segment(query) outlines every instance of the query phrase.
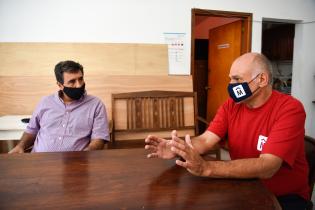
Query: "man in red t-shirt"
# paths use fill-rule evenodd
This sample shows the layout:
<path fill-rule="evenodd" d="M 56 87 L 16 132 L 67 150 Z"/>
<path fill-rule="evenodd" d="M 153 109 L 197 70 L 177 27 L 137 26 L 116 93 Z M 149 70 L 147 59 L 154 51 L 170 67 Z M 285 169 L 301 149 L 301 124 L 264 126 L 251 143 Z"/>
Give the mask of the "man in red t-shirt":
<path fill-rule="evenodd" d="M 235 60 L 232 65 L 229 76 L 231 80 L 228 89 L 230 97 L 219 109 L 215 117 L 205 132 L 191 140 L 189 135 L 185 136 L 185 141 L 177 137 L 176 131 L 171 132 L 172 140 L 166 140 L 150 135 L 145 139 L 146 144 L 145 148 L 151 151 L 149 158 L 157 157 L 166 159 L 170 159 L 180 155 L 184 160 L 176 160 L 176 164 L 185 168 L 191 173 L 198 176 L 229 178 L 260 178 L 265 186 L 277 196 L 279 202 L 283 209 L 304 209 L 309 198 L 309 188 L 307 179 L 308 173 L 308 167 L 305 156 L 304 147 L 304 127 L 306 115 L 302 104 L 295 98 L 272 90 L 272 66 L 266 57 L 257 53 L 247 53 Z M 226 136 L 228 140 L 231 161 L 206 161 L 199 155 L 205 153 Z"/>

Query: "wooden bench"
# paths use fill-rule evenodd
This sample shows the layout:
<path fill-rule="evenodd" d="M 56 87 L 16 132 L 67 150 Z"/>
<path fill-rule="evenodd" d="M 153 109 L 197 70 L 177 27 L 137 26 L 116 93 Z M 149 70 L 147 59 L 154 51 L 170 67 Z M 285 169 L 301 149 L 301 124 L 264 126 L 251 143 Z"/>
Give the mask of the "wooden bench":
<path fill-rule="evenodd" d="M 152 91 L 147 91 L 123 93 L 112 94 L 112 119 L 113 129 L 111 143 L 110 147 L 114 148 L 128 146 L 144 146 L 144 139 L 148 133 L 154 133 L 169 137 L 172 130 L 177 130 L 178 132 L 185 131 L 189 134 L 195 135 L 197 130 L 196 123 L 197 110 L 195 105 L 196 101 L 196 93 L 191 92 L 161 91 L 154 90 Z"/>
<path fill-rule="evenodd" d="M 164 91 L 154 90 L 152 91 L 146 91 L 122 93 L 118 93 L 112 94 L 112 128 L 111 141 L 107 148 L 123 148 L 144 147 L 144 139 L 149 134 L 153 134 L 163 138 L 169 138 L 172 130 L 177 130 L 179 136 L 182 137 L 188 134 L 192 136 L 198 135 L 198 127 L 197 118 L 198 114 L 196 93 L 192 92 L 170 91 Z"/>

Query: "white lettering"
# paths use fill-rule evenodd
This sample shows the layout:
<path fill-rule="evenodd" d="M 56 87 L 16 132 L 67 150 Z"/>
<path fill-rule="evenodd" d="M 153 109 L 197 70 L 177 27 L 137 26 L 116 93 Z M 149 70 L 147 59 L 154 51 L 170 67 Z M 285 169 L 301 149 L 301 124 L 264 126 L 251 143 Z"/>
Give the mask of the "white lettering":
<path fill-rule="evenodd" d="M 263 147 L 263 146 L 267 141 L 268 137 L 261 135 L 259 135 L 257 146 L 257 150 L 260 151 L 262 151 Z"/>

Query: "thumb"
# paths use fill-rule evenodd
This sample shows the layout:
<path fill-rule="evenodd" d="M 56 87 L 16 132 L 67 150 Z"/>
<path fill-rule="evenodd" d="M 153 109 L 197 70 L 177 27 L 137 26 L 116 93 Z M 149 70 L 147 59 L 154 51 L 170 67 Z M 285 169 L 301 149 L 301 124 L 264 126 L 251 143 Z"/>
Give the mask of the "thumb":
<path fill-rule="evenodd" d="M 171 136 L 173 140 L 176 136 L 177 138 L 177 132 L 178 131 L 174 130 L 171 132 Z"/>
<path fill-rule="evenodd" d="M 185 141 L 187 144 L 188 145 L 192 148 L 193 148 L 192 142 L 190 137 L 191 136 L 187 134 L 186 136 L 185 134 Z"/>

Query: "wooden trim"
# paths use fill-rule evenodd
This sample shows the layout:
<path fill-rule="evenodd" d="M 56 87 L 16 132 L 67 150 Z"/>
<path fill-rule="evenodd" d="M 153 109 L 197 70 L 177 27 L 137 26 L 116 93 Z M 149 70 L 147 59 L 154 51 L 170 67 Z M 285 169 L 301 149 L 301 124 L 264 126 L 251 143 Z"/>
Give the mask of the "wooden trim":
<path fill-rule="evenodd" d="M 191 11 L 196 15 L 215 16 L 218 17 L 228 17 L 239 18 L 243 18 L 252 17 L 252 13 L 237 12 L 231 11 L 212 10 L 199 9 L 195 8 Z"/>
<path fill-rule="evenodd" d="M 130 129 L 116 129 L 115 132 L 119 132 L 120 134 L 129 133 L 144 132 L 149 130 L 144 128 L 142 129 L 132 128 Z M 181 126 L 183 127 L 179 127 L 173 128 L 177 130 L 182 130 L 195 129 L 195 126 Z M 155 131 L 168 131 L 172 129 L 169 128 L 150 128 L 150 131 L 154 132 Z"/>
<path fill-rule="evenodd" d="M 132 92 L 122 93 L 120 93 L 112 94 L 112 99 L 125 99 L 139 97 L 146 97 L 163 98 L 167 95 L 169 97 L 194 97 L 195 95 L 195 93 L 191 92 L 173 91 L 165 91 L 157 90 L 153 90 L 151 91 Z"/>
<path fill-rule="evenodd" d="M 191 75 L 193 76 L 193 80 L 194 80 L 194 74 L 195 74 L 194 70 L 194 66 L 195 62 L 194 63 L 195 45 L 195 20 L 196 12 L 195 14 L 194 9 L 192 9 L 192 15 L 191 20 L 192 18 L 191 25 L 191 57 L 190 55 L 191 59 Z M 197 88 L 195 84 L 197 82 L 193 81 L 193 90 L 196 91 Z"/>
<path fill-rule="evenodd" d="M 247 24 L 244 24 L 245 29 L 244 30 L 244 34 L 247 33 L 244 37 L 242 41 L 246 41 L 246 42 L 242 51 L 242 53 L 249 52 L 251 52 L 252 34 L 252 13 L 237 12 L 229 11 L 209 10 L 199 9 L 195 8 L 193 9 L 192 10 L 192 14 L 191 41 L 191 72 L 193 83 L 193 91 L 197 91 L 196 83 L 196 79 L 194 69 L 195 64 L 194 61 L 195 46 L 194 43 L 195 38 L 194 34 L 195 30 L 195 19 L 196 15 L 212 16 L 217 17 L 223 17 L 240 18 L 247 22 Z M 246 38 L 247 35 L 247 40 Z"/>
<path fill-rule="evenodd" d="M 127 140 L 129 141 L 123 140 L 117 140 L 114 142 L 109 142 L 108 145 L 108 149 L 120 149 L 141 148 L 141 147 L 144 148 L 145 144 L 144 139 L 140 139 L 138 140 Z"/>
<path fill-rule="evenodd" d="M 197 94 L 196 92 L 192 92 L 194 93 L 194 103 L 193 101 L 194 105 L 194 113 L 195 119 L 194 117 L 195 125 L 195 135 L 199 135 L 198 118 L 197 120 L 198 114 L 198 105 L 197 98 Z"/>

